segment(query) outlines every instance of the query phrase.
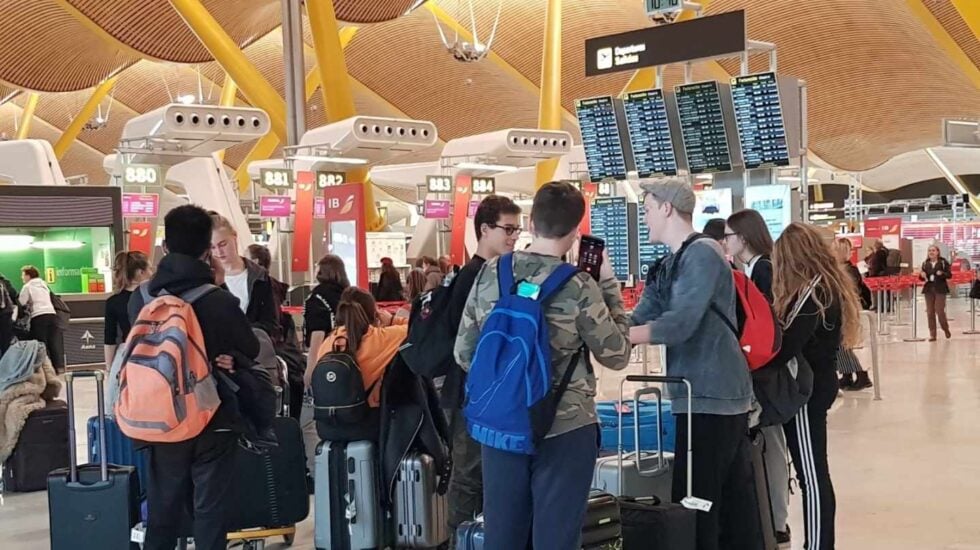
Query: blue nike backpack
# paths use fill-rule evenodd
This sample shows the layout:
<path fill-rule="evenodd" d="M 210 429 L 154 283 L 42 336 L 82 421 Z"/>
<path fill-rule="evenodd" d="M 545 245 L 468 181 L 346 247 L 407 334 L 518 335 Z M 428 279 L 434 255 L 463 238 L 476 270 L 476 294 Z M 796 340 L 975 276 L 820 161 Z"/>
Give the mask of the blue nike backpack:
<path fill-rule="evenodd" d="M 543 282 L 535 298 L 518 296 L 513 273 L 513 254 L 500 257 L 498 265 L 499 300 L 484 322 L 480 338 L 466 381 L 466 404 L 463 410 L 470 436 L 484 446 L 520 454 L 535 454 L 537 445 L 547 434 L 553 423 L 561 397 L 570 382 L 581 352 L 576 353 L 557 388 L 552 386 L 552 368 L 549 329 L 545 316 L 545 305 L 578 271 L 573 265 L 563 263 Z"/>

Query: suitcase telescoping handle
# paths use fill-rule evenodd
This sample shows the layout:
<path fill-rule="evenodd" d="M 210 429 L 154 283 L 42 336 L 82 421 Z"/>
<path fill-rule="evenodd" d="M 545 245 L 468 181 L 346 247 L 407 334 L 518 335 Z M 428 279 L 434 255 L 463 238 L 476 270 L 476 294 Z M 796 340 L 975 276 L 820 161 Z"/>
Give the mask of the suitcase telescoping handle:
<path fill-rule="evenodd" d="M 665 463 L 663 453 L 662 430 L 662 398 L 660 389 L 655 387 L 641 389 L 636 391 L 633 398 L 633 414 L 634 418 L 633 429 L 635 466 L 639 475 L 645 477 L 652 477 L 657 475 L 665 469 Z M 641 398 L 645 395 L 652 395 L 656 396 L 657 412 L 657 466 L 649 470 L 644 470 L 642 466 L 642 460 L 640 428 L 640 416 Z M 618 435 L 617 456 L 617 468 L 619 475 L 619 494 L 623 494 L 622 491 L 625 451 L 624 447 L 623 406 L 625 402 L 624 388 L 626 380 L 621 383 L 620 400 L 617 408 L 618 424 L 617 431 Z"/>
<path fill-rule="evenodd" d="M 102 482 L 108 482 L 108 467 L 105 420 L 105 405 L 103 385 L 104 373 L 100 370 L 91 370 L 85 371 L 78 370 L 65 373 L 67 405 L 68 407 L 70 472 L 69 482 L 78 483 L 78 475 L 74 397 L 74 377 L 94 377 L 96 381 L 97 396 L 98 420 L 99 429 L 98 433 L 99 441 L 100 473 Z"/>
<path fill-rule="evenodd" d="M 626 382 L 677 384 L 682 384 L 686 387 L 687 395 L 687 452 L 686 493 L 688 498 L 693 498 L 693 475 L 692 446 L 692 419 L 693 411 L 692 407 L 693 393 L 691 384 L 686 378 L 671 376 L 641 375 L 627 375 L 621 386 L 621 394 Z M 658 412 L 658 430 L 659 428 L 659 411 Z"/>

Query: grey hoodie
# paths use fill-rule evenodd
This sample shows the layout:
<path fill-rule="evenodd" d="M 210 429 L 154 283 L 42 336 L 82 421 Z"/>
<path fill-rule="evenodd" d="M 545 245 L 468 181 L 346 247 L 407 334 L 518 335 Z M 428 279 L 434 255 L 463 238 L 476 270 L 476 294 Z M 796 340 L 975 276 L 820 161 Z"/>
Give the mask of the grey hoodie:
<path fill-rule="evenodd" d="M 664 344 L 667 350 L 667 375 L 687 377 L 693 388 L 692 410 L 696 414 L 734 415 L 749 412 L 753 394 L 750 374 L 737 338 L 718 313 L 709 309 L 713 302 L 734 323 L 736 319 L 735 304 L 736 297 L 731 269 L 718 243 L 706 238 L 693 241 L 682 254 L 678 265 L 676 252 L 663 259 L 656 270 L 652 270 L 640 302 L 635 309 L 632 319 L 634 325 L 648 324 L 651 332 L 651 344 Z M 673 399 L 672 409 L 677 412 L 687 411 L 686 393 L 682 388 L 668 387 L 668 393 Z"/>

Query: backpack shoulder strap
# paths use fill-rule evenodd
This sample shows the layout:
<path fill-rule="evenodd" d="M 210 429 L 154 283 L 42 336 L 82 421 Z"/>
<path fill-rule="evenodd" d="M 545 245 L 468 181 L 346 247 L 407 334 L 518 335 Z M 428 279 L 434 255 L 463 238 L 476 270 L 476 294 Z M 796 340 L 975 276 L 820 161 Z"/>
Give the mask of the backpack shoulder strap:
<path fill-rule="evenodd" d="M 551 298 L 580 271 L 575 266 L 563 262 L 552 272 L 542 284 L 539 293 L 538 301 L 545 302 Z"/>
<path fill-rule="evenodd" d="M 218 289 L 218 287 L 212 284 L 205 284 L 189 290 L 181 294 L 179 297 L 189 304 L 192 304 L 205 296 Z"/>
<path fill-rule="evenodd" d="M 497 265 L 497 271 L 500 296 L 511 295 L 514 285 L 514 279 L 513 268 L 514 256 L 512 252 L 499 258 Z"/>

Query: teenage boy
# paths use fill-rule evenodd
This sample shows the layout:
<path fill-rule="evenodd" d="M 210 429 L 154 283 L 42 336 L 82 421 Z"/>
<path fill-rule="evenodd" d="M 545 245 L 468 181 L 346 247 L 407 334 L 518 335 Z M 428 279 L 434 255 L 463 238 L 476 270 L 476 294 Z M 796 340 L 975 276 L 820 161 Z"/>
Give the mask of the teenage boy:
<path fill-rule="evenodd" d="M 674 502 L 680 502 L 686 495 L 688 423 L 692 422 L 693 474 L 693 495 L 713 503 L 709 512 L 699 512 L 697 520 L 697 549 L 702 550 L 762 549 L 758 509 L 753 486 L 748 431 L 748 417 L 753 391 L 749 372 L 738 339 L 728 327 L 725 319 L 736 322 L 735 291 L 730 267 L 718 242 L 695 233 L 692 224 L 695 196 L 691 186 L 680 178 L 641 184 L 650 240 L 668 245 L 671 252 L 650 275 L 640 302 L 635 309 L 630 337 L 633 344 L 665 345 L 667 350 L 667 375 L 685 377 L 693 387 L 692 418 L 688 418 L 686 391 L 673 387 L 668 388 L 672 396 L 672 409 L 677 416 L 676 447 L 672 495 Z"/>
<path fill-rule="evenodd" d="M 241 425 L 241 416 L 234 398 L 226 395 L 223 384 L 218 382 L 222 403 L 213 419 L 199 436 L 183 442 L 149 445 L 148 508 L 148 525 L 144 549 L 149 550 L 171 550 L 176 546 L 182 511 L 187 502 L 193 502 L 193 535 L 196 548 L 204 550 L 224 550 L 226 546 L 226 511 L 232 504 L 229 500 L 234 479 L 234 455 Z M 212 219 L 203 208 L 185 204 L 166 214 L 164 247 L 166 252 L 148 286 L 149 295 L 156 296 L 162 291 L 176 295 L 204 285 L 222 283 L 221 265 L 210 260 Z M 237 299 L 226 290 L 216 289 L 196 301 L 192 306 L 201 327 L 209 360 L 217 367 L 231 369 L 232 363 L 229 357 L 255 358 L 259 352 L 259 344 Z M 145 303 L 140 291 L 136 291 L 130 299 L 129 316 L 134 323 Z"/>
<path fill-rule="evenodd" d="M 618 370 L 627 366 L 631 348 L 628 339 L 629 324 L 618 283 L 607 260 L 603 263 L 599 283 L 586 273 L 578 273 L 543 306 L 549 326 L 553 382 L 556 386 L 568 369 L 574 369 L 570 383 L 559 401 L 555 422 L 532 456 L 482 446 L 484 499 L 483 504 L 487 550 L 521 550 L 531 541 L 534 548 L 568 550 L 580 548 L 581 529 L 598 450 L 598 430 L 594 399 L 597 384 L 589 362 L 590 353 L 601 365 Z M 568 183 L 551 182 L 543 186 L 535 195 L 531 213 L 531 229 L 535 239 L 527 250 L 513 253 L 513 280 L 540 286 L 562 262 L 561 257 L 568 253 L 578 238 L 578 227 L 586 207 L 581 193 Z M 498 259 L 488 261 L 477 276 L 466 304 L 454 352 L 461 367 L 468 371 L 480 338 L 482 326 L 500 296 L 498 281 Z"/>
<path fill-rule="evenodd" d="M 463 415 L 465 375 L 462 369 L 455 367 L 450 370 L 443 385 L 440 404 L 447 412 L 452 433 L 452 451 L 453 467 L 448 491 L 449 525 L 453 534 L 460 524 L 473 518 L 483 511 L 483 490 L 480 445 L 469 437 Z M 474 216 L 474 228 L 478 242 L 476 253 L 459 272 L 453 285 L 450 318 L 451 325 L 459 327 L 465 304 L 475 281 L 484 264 L 489 260 L 513 251 L 521 232 L 520 207 L 507 197 L 492 195 L 482 200 Z M 451 538 L 451 546 L 455 541 L 455 537 Z"/>

